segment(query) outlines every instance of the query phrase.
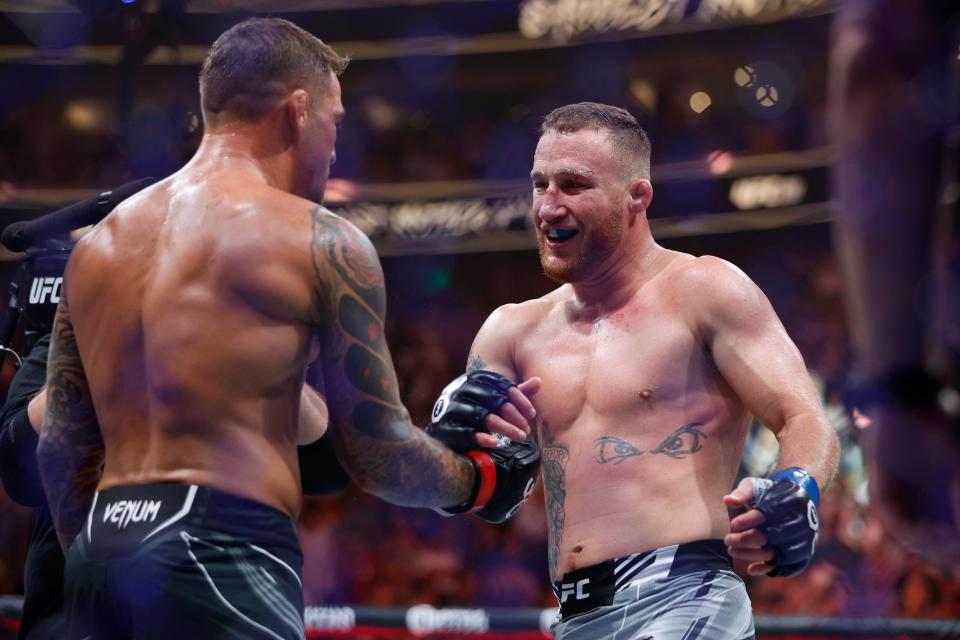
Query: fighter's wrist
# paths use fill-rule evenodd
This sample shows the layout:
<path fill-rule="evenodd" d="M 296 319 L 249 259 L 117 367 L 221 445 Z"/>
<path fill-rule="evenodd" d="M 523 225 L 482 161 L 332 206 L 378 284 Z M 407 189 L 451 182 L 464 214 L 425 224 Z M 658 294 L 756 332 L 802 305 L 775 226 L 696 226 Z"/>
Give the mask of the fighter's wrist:
<path fill-rule="evenodd" d="M 815 478 L 810 472 L 800 467 L 790 467 L 781 470 L 770 476 L 770 480 L 775 482 L 779 480 L 787 480 L 797 485 L 803 489 L 817 507 L 819 507 L 820 495 L 820 491 Z"/>
<path fill-rule="evenodd" d="M 493 492 L 496 480 L 496 471 L 490 458 L 477 451 L 471 451 L 464 454 L 474 470 L 474 480 L 469 494 L 466 500 L 456 505 L 443 507 L 442 511 L 451 514 L 458 514 L 475 511 L 485 506 Z M 492 473 L 492 481 L 489 479 Z"/>

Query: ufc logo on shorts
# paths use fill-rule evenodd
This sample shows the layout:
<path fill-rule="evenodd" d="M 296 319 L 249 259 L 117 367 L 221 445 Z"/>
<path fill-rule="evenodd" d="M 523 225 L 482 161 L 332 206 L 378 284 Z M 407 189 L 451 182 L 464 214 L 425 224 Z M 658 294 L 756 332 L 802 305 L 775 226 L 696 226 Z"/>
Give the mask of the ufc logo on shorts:
<path fill-rule="evenodd" d="M 574 595 L 576 600 L 580 600 L 588 598 L 590 594 L 585 590 L 590 581 L 589 577 L 580 580 L 575 583 L 562 583 L 561 585 L 560 604 L 564 604 L 571 595 Z"/>
<path fill-rule="evenodd" d="M 29 301 L 31 304 L 46 303 L 49 295 L 49 303 L 59 303 L 60 299 L 60 293 L 63 277 L 38 277 L 33 279 L 30 292 Z"/>

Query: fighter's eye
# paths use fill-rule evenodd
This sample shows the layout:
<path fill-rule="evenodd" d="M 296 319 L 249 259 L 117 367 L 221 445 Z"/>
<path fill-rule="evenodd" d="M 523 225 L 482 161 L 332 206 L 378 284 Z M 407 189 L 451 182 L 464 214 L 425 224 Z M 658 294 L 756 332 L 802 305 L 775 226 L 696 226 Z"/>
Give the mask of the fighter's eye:
<path fill-rule="evenodd" d="M 609 463 L 618 464 L 630 457 L 641 455 L 644 452 L 638 449 L 628 442 L 619 438 L 608 436 L 604 436 L 595 440 L 595 446 L 597 450 L 597 461 L 600 465 Z"/>
<path fill-rule="evenodd" d="M 681 459 L 688 455 L 696 453 L 702 448 L 700 438 L 706 439 L 707 435 L 698 428 L 704 426 L 700 423 L 690 423 L 679 428 L 664 439 L 655 449 L 651 450 L 651 454 L 664 454 L 676 459 Z"/>

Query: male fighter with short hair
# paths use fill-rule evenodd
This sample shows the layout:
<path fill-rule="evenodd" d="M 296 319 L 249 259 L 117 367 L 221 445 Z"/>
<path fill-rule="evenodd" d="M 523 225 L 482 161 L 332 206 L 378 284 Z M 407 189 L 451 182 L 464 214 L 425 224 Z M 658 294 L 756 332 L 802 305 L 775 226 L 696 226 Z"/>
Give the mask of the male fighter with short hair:
<path fill-rule="evenodd" d="M 807 566 L 815 542 L 817 487 L 826 488 L 838 463 L 839 446 L 799 354 L 762 292 L 736 267 L 715 257 L 696 257 L 662 248 L 652 238 L 646 214 L 653 193 L 649 177 L 650 144 L 638 122 L 622 108 L 584 102 L 559 108 L 545 118 L 533 163 L 533 217 L 543 271 L 562 286 L 542 298 L 500 307 L 485 322 L 472 346 L 467 369 L 486 368 L 516 380 L 536 374 L 544 383 L 536 400 L 549 531 L 549 563 L 562 619 L 553 630 L 556 638 L 752 638 L 752 614 L 744 585 L 732 570 L 730 556 L 750 560 L 750 574 L 792 575 Z M 779 472 L 769 479 L 745 479 L 731 494 L 751 414 L 774 432 L 780 443 Z M 727 508 L 748 508 L 731 520 Z"/>
<path fill-rule="evenodd" d="M 301 504 L 296 442 L 315 440 L 326 428 L 324 400 L 304 387 L 305 368 L 318 354 L 336 442 L 345 466 L 360 487 L 394 503 L 466 510 L 486 507 L 492 520 L 513 508 L 502 496 L 514 483 L 525 486 L 536 467 L 518 468 L 502 455 L 458 457 L 414 427 L 399 399 L 395 373 L 383 334 L 385 298 L 382 270 L 372 244 L 356 227 L 321 207 L 342 109 L 338 77 L 347 61 L 313 36 L 283 19 L 250 19 L 226 31 L 213 45 L 199 75 L 206 132 L 197 154 L 182 170 L 126 201 L 77 244 L 67 269 L 50 348 L 46 410 L 37 453 L 44 486 L 61 543 L 68 546 L 64 591 L 73 637 L 202 638 L 304 638 L 299 551 L 293 519 Z M 482 403 L 474 425 L 523 441 L 532 406 L 517 386 L 480 384 L 478 396 L 461 401 Z M 539 380 L 520 387 L 532 395 Z"/>

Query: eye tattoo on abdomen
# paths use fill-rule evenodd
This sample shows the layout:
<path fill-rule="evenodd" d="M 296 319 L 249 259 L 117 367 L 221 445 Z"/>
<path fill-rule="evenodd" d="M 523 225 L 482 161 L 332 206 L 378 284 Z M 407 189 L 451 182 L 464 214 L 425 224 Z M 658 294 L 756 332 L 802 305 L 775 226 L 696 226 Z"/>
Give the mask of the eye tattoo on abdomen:
<path fill-rule="evenodd" d="M 690 423 L 677 429 L 670 434 L 655 448 L 649 451 L 650 454 L 663 454 L 675 459 L 684 459 L 686 456 L 696 454 L 702 449 L 701 438 L 705 439 L 709 438 L 699 427 L 704 426 L 700 423 Z M 623 439 L 611 436 L 602 436 L 594 441 L 597 452 L 596 463 L 601 464 L 620 464 L 629 458 L 642 455 L 644 452 Z"/>
<path fill-rule="evenodd" d="M 642 455 L 644 451 L 641 451 L 625 440 L 610 436 L 603 436 L 595 440 L 595 446 L 597 450 L 597 461 L 600 465 L 609 463 L 618 464 L 630 457 Z"/>

